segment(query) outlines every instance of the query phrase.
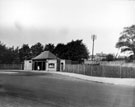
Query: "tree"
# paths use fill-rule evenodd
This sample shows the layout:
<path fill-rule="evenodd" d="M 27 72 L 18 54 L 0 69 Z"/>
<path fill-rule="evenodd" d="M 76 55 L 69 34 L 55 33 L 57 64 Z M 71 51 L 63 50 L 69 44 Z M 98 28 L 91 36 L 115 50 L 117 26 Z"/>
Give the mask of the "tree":
<path fill-rule="evenodd" d="M 109 61 L 113 61 L 114 60 L 114 56 L 112 54 L 108 54 L 106 57 L 106 60 Z"/>
<path fill-rule="evenodd" d="M 18 63 L 20 62 L 18 50 L 18 46 L 15 50 L 14 47 L 6 47 L 6 45 L 0 42 L 0 63 L 5 64 Z"/>
<path fill-rule="evenodd" d="M 9 55 L 8 49 L 5 44 L 4 44 L 0 42 L 0 63 L 10 63 L 8 62 L 9 58 L 8 59 Z"/>
<path fill-rule="evenodd" d="M 67 49 L 66 45 L 65 45 L 61 43 L 60 43 L 58 44 L 57 44 L 54 50 L 54 54 L 58 57 L 62 59 L 67 59 L 66 52 L 67 54 Z"/>
<path fill-rule="evenodd" d="M 80 62 L 84 59 L 88 59 L 89 55 L 87 47 L 82 43 L 82 40 L 75 40 L 77 41 L 72 41 L 66 44 L 67 45 L 62 44 L 58 44 L 55 48 L 54 52 L 59 58 L 71 60 L 75 61 L 79 61 Z"/>
<path fill-rule="evenodd" d="M 38 42 L 39 43 L 34 44 L 36 45 L 31 46 L 31 50 L 32 58 L 38 55 L 42 52 L 43 52 L 43 45 L 42 44 Z"/>
<path fill-rule="evenodd" d="M 19 54 L 16 49 L 13 48 L 15 47 L 11 47 L 7 48 L 7 53 L 5 55 L 6 59 L 5 60 L 6 62 L 4 63 L 10 63 L 8 64 L 15 63 L 19 63 L 20 59 L 19 61 Z"/>
<path fill-rule="evenodd" d="M 68 57 L 68 59 L 76 61 L 82 61 L 84 59 L 88 59 L 89 55 L 87 47 L 82 43 L 82 40 L 75 40 L 77 41 L 72 41 L 68 43 L 67 44 L 67 50 L 68 50 L 66 54 Z"/>
<path fill-rule="evenodd" d="M 23 44 L 21 48 L 19 49 L 19 53 L 20 61 L 23 62 L 25 60 L 31 59 L 31 57 L 30 48 L 28 44 Z"/>
<path fill-rule="evenodd" d="M 20 63 L 19 52 L 19 47 L 16 47 L 13 51 L 13 55 L 14 59 L 12 63 Z"/>
<path fill-rule="evenodd" d="M 54 44 L 48 43 L 50 44 L 46 44 L 45 47 L 45 49 L 43 50 L 53 52 L 55 48 Z"/>
<path fill-rule="evenodd" d="M 121 52 L 126 52 L 127 51 L 131 53 L 135 56 L 135 25 L 133 25 L 129 27 L 125 27 L 123 32 L 121 32 L 121 37 L 120 35 L 119 40 L 116 44 L 116 48 L 121 48 Z"/>

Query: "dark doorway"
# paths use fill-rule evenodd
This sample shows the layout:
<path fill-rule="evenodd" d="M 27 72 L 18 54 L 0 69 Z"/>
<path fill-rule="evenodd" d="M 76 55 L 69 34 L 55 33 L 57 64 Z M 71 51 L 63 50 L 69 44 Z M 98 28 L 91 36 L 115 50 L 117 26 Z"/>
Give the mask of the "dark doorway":
<path fill-rule="evenodd" d="M 57 71 L 60 71 L 60 60 L 57 60 Z"/>
<path fill-rule="evenodd" d="M 46 70 L 46 62 L 43 62 L 43 69 L 41 70 Z"/>
<path fill-rule="evenodd" d="M 37 70 L 38 63 L 36 62 L 34 62 L 34 70 Z"/>
<path fill-rule="evenodd" d="M 64 65 L 65 64 L 61 63 L 61 71 L 65 70 L 64 69 L 63 67 Z"/>
<path fill-rule="evenodd" d="M 38 62 L 38 67 L 37 65 L 38 69 L 38 70 L 42 70 L 42 62 Z"/>
<path fill-rule="evenodd" d="M 34 68 L 33 66 L 34 70 L 46 70 L 46 62 L 44 61 L 35 61 L 34 64 Z"/>

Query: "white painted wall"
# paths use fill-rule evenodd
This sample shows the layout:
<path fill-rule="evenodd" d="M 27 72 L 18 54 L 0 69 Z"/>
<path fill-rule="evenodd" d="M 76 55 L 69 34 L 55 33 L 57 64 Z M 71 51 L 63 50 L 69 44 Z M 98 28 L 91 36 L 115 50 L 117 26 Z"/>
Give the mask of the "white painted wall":
<path fill-rule="evenodd" d="M 25 60 L 24 63 L 24 70 L 32 70 L 32 60 Z"/>

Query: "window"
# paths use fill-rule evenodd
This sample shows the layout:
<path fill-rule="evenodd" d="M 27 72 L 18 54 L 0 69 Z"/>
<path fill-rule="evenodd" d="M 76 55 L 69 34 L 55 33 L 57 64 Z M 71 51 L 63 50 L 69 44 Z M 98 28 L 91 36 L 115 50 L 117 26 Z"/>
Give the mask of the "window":
<path fill-rule="evenodd" d="M 48 67 L 51 68 L 55 68 L 55 64 L 53 63 L 49 63 Z"/>

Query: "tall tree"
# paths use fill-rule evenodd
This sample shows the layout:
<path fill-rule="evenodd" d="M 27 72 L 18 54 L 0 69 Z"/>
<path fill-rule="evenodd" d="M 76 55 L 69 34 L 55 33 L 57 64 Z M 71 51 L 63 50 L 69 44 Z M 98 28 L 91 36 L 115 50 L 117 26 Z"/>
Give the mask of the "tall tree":
<path fill-rule="evenodd" d="M 19 47 L 16 47 L 13 51 L 13 53 L 14 59 L 12 63 L 20 63 L 19 52 Z"/>
<path fill-rule="evenodd" d="M 19 63 L 20 60 L 19 59 L 18 48 L 14 49 L 14 47 L 6 47 L 6 45 L 0 42 L 0 63 L 5 64 L 18 63 Z"/>
<path fill-rule="evenodd" d="M 66 55 L 68 56 L 68 60 L 69 59 L 77 61 L 80 61 L 84 59 L 88 59 L 89 55 L 87 47 L 83 44 L 82 40 L 75 40 L 77 41 L 72 41 L 68 43 L 67 44 L 67 50 L 68 50 Z"/>
<path fill-rule="evenodd" d="M 68 58 L 66 54 L 67 53 L 67 49 L 66 45 L 65 45 L 61 43 L 57 44 L 54 50 L 54 54 L 58 57 L 62 59 L 67 59 Z"/>
<path fill-rule="evenodd" d="M 118 42 L 116 44 L 116 48 L 121 48 L 121 52 L 123 52 L 127 51 L 131 53 L 135 56 L 135 25 L 133 25 L 129 27 L 125 27 L 123 31 L 122 33 L 121 31 L 121 36 L 119 38 Z"/>
<path fill-rule="evenodd" d="M 55 48 L 54 44 L 48 43 L 50 44 L 47 44 L 45 45 L 45 49 L 43 50 L 47 51 L 54 52 L 54 48 Z"/>
<path fill-rule="evenodd" d="M 55 53 L 59 58 L 72 60 L 75 61 L 82 61 L 84 59 L 88 59 L 89 55 L 87 47 L 83 44 L 82 40 L 75 40 L 77 41 L 72 41 L 66 44 L 67 45 L 62 44 L 58 44 L 55 48 L 55 52 L 54 50 Z"/>
<path fill-rule="evenodd" d="M 6 59 L 5 60 L 6 62 L 4 63 L 14 63 L 15 59 L 17 56 L 15 56 L 14 47 L 9 47 L 8 49 L 7 47 L 7 51 L 5 55 Z"/>
<path fill-rule="evenodd" d="M 8 50 L 5 44 L 4 44 L 0 42 L 0 63 L 7 63 L 7 58 L 6 58 L 8 55 Z"/>
<path fill-rule="evenodd" d="M 42 44 L 38 42 L 39 43 L 34 44 L 36 45 L 31 46 L 31 51 L 32 57 L 34 57 L 38 55 L 42 52 L 43 52 L 43 45 Z"/>
<path fill-rule="evenodd" d="M 25 59 L 29 60 L 27 59 L 31 59 L 31 55 L 30 51 L 31 53 L 30 48 L 28 44 L 23 44 L 21 48 L 19 50 L 19 54 L 20 60 L 22 63 Z"/>

